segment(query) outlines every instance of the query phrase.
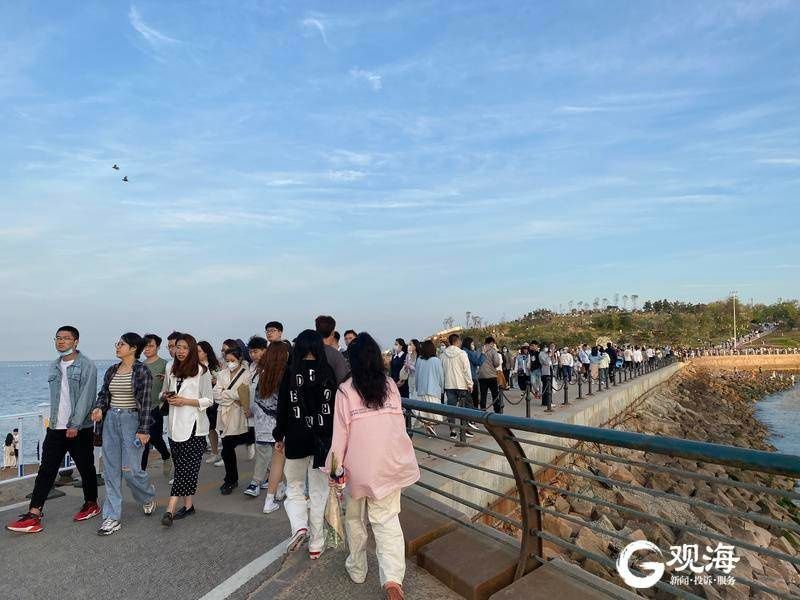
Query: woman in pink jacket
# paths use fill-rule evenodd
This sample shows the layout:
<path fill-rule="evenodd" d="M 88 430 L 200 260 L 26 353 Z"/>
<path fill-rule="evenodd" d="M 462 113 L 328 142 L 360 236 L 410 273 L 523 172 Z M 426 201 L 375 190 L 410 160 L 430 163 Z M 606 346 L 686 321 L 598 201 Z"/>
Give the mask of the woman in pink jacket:
<path fill-rule="evenodd" d="M 344 470 L 340 483 L 346 481 L 349 490 L 345 520 L 347 540 L 350 552 L 344 566 L 354 583 L 363 583 L 367 574 L 367 535 L 365 515 L 371 525 L 375 539 L 381 586 L 389 600 L 403 599 L 402 584 L 405 572 L 405 543 L 399 520 L 401 490 L 418 481 L 420 474 L 412 443 L 406 432 L 400 394 L 394 381 L 387 376 L 379 346 L 369 334 L 361 332 L 348 348 L 352 375 L 341 384 L 336 395 L 332 443 L 326 466 L 330 469 L 334 459 Z"/>

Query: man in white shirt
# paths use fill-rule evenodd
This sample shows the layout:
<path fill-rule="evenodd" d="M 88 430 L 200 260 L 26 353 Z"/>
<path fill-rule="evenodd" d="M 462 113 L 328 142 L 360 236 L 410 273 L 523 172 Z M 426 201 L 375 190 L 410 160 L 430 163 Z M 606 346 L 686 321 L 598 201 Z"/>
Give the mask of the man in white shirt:
<path fill-rule="evenodd" d="M 89 415 L 97 394 L 97 371 L 93 362 L 77 350 L 80 334 L 74 326 L 63 326 L 56 331 L 55 346 L 60 358 L 51 364 L 49 377 L 51 410 L 49 424 L 42 447 L 41 463 L 35 481 L 28 512 L 6 527 L 11 531 L 22 533 L 33 533 L 42 531 L 41 519 L 44 504 L 68 452 L 71 456 L 81 476 L 85 503 L 73 517 L 74 522 L 86 520 L 100 514 L 100 508 L 97 504 L 97 480 L 93 457 L 93 425 Z"/>
<path fill-rule="evenodd" d="M 552 402 L 552 362 L 549 350 L 549 346 L 545 341 L 539 353 L 539 360 L 541 367 L 542 391 L 542 406 L 550 407 Z"/>
<path fill-rule="evenodd" d="M 449 406 L 455 406 L 464 407 L 474 384 L 472 377 L 470 363 L 466 353 L 461 348 L 461 337 L 456 333 L 450 335 L 448 339 L 449 345 L 442 353 L 440 357 L 442 363 L 444 378 L 444 388 L 446 400 Z M 448 421 L 451 425 L 450 438 L 454 440 L 459 437 L 457 431 L 452 426 L 455 422 L 454 418 L 448 416 Z M 473 437 L 472 433 L 465 428 L 464 432 L 466 437 Z"/>

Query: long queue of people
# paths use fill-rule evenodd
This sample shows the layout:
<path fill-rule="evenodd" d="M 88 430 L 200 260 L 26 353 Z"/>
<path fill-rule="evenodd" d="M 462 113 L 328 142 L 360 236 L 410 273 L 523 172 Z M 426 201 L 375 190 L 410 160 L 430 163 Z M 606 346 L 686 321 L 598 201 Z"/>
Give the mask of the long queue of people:
<path fill-rule="evenodd" d="M 419 480 L 420 473 L 400 402 L 415 370 L 399 368 L 396 378 L 388 376 L 381 349 L 369 333 L 345 332 L 346 350 L 340 353 L 335 319 L 320 315 L 313 328 L 301 332 L 291 343 L 283 339 L 283 327 L 277 320 L 266 324 L 264 337 L 225 340 L 218 358 L 211 345 L 185 332 L 174 332 L 167 337 L 170 362 L 157 355 L 163 339 L 154 334 L 124 333 L 114 346 L 118 361 L 106 371 L 98 393 L 96 364 L 78 349 L 80 334 L 75 326 L 58 327 L 54 342 L 59 358 L 52 363 L 48 377 L 51 410 L 41 460 L 27 512 L 5 527 L 16 533 L 42 532 L 45 501 L 68 452 L 80 474 L 85 501 L 73 518 L 78 523 L 102 514 L 98 535 L 109 536 L 122 529 L 122 484 L 123 480 L 145 516 L 154 514 L 157 507 L 155 483 L 146 470 L 151 447 L 161 455 L 163 475 L 171 476 L 169 497 L 160 521 L 164 529 L 194 514 L 199 471 L 208 445 L 212 452 L 205 462 L 225 467 L 220 493 L 228 496 L 240 486 L 236 448 L 243 444 L 254 463 L 253 478 L 242 491 L 253 498 L 266 489 L 265 513 L 275 512 L 282 501 L 291 529 L 288 553 L 307 545 L 309 558 L 316 561 L 325 549 L 324 515 L 330 486 L 344 494 L 346 535 L 350 553 L 344 566 L 353 582 L 363 583 L 367 573 L 367 521 L 373 530 L 384 595 L 391 600 L 403 599 L 405 545 L 399 519 L 401 490 Z M 100 507 L 93 449 L 101 445 L 106 496 Z"/>

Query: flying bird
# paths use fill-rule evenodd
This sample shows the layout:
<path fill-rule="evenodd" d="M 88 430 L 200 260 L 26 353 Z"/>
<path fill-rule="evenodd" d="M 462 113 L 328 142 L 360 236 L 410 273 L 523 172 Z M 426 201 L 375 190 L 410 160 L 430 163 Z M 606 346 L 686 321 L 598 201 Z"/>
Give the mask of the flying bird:
<path fill-rule="evenodd" d="M 119 168 L 117 164 L 114 164 L 112 168 L 115 170 L 119 170 Z"/>
<path fill-rule="evenodd" d="M 128 180 L 127 176 L 124 176 L 122 180 L 124 182 L 128 182 Z"/>

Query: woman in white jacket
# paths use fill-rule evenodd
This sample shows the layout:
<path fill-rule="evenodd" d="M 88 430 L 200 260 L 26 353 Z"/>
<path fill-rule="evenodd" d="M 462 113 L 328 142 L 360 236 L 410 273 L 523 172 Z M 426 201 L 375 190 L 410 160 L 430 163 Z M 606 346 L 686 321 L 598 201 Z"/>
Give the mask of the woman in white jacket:
<path fill-rule="evenodd" d="M 242 351 L 238 348 L 229 348 L 224 356 L 225 363 L 219 373 L 213 392 L 214 401 L 219 405 L 218 414 L 218 426 L 221 432 L 222 442 L 221 456 L 225 467 L 225 479 L 219 491 L 224 495 L 229 495 L 238 485 L 238 469 L 236 453 L 236 446 L 249 443 L 247 413 L 250 409 L 250 390 L 251 376 L 249 368 L 242 360 Z"/>
<path fill-rule="evenodd" d="M 166 374 L 163 397 L 169 404 L 168 423 L 169 446 L 172 452 L 174 465 L 174 479 L 167 508 L 162 518 L 162 525 L 170 527 L 175 519 L 182 519 L 195 513 L 192 496 L 196 493 L 199 470 L 206 444 L 205 439 L 209 432 L 209 421 L 206 415 L 206 409 L 211 406 L 213 393 L 210 372 L 200 363 L 195 338 L 188 334 L 181 334 L 176 341 L 175 356 L 170 371 Z M 183 499 L 183 507 L 175 512 L 179 499 Z"/>

